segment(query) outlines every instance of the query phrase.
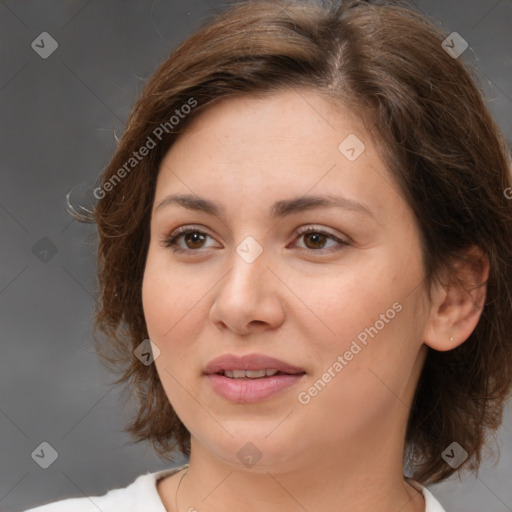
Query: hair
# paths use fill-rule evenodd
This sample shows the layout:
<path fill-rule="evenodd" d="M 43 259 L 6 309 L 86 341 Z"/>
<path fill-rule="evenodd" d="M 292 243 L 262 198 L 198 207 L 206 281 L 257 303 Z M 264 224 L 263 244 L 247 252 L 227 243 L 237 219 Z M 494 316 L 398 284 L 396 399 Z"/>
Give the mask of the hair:
<path fill-rule="evenodd" d="M 97 223 L 99 297 L 94 322 L 94 340 L 104 363 L 122 376 L 117 380 L 137 395 L 139 410 L 126 429 L 137 442 L 148 440 L 161 457 L 172 460 L 171 452 L 178 448 L 184 455 L 190 455 L 190 434 L 169 403 L 154 364 L 146 366 L 133 356 L 135 348 L 148 337 L 142 304 L 141 289 L 150 235 L 150 220 L 159 165 L 167 151 L 192 121 L 216 101 L 242 95 L 262 96 L 290 89 L 315 91 L 354 111 L 376 137 L 382 159 L 415 216 L 419 227 L 427 297 L 445 269 L 457 280 L 454 263 L 465 259 L 465 250 L 477 245 L 489 259 L 489 272 L 485 303 L 477 326 L 467 340 L 449 352 L 429 349 L 415 393 L 407 425 L 405 461 L 412 470 L 412 478 L 424 484 L 436 483 L 464 468 L 478 471 L 488 432 L 495 432 L 501 423 L 504 405 L 511 393 L 512 347 L 512 201 L 508 200 L 510 150 L 486 106 L 478 80 L 460 58 L 453 58 L 441 47 L 446 34 L 431 20 L 401 2 L 367 2 L 354 0 L 325 4 L 313 1 L 277 1 L 245 2 L 227 7 L 176 48 L 147 82 L 128 119 L 126 129 L 110 162 L 101 174 L 96 203 L 89 220 Z M 455 440 L 469 455 L 458 469 L 450 467 L 440 455 Z M 149 141 L 155 142 L 143 159 L 133 156 Z"/>

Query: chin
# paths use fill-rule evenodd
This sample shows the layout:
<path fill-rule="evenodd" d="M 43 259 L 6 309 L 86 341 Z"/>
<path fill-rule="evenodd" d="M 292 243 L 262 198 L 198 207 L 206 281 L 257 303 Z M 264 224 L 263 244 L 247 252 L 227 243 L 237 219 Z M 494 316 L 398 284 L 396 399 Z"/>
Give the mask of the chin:
<path fill-rule="evenodd" d="M 287 435 L 284 429 L 280 434 L 271 430 L 280 422 L 274 422 L 272 427 L 259 430 L 255 430 L 253 422 L 249 425 L 233 425 L 227 426 L 227 430 L 231 433 L 233 437 L 226 434 L 219 438 L 202 437 L 202 441 L 196 438 L 196 442 L 200 442 L 206 450 L 223 463 L 235 469 L 260 473 L 265 473 L 269 471 L 274 471 L 281 466 L 283 468 L 287 466 L 294 467 L 293 460 L 300 455 L 299 450 L 300 442 L 295 442 L 291 436 Z"/>

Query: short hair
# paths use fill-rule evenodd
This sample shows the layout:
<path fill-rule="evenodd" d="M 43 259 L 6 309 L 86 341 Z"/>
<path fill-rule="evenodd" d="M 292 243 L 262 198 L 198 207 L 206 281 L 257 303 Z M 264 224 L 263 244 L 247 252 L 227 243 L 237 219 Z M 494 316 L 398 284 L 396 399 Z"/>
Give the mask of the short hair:
<path fill-rule="evenodd" d="M 415 216 L 419 228 L 426 289 L 430 301 L 432 286 L 447 268 L 454 280 L 457 276 L 453 265 L 473 244 L 481 248 L 489 260 L 486 302 L 477 325 L 467 340 L 452 350 L 442 352 L 429 349 L 416 389 L 407 425 L 405 462 L 411 465 L 412 477 L 423 484 L 437 483 L 463 468 L 478 470 L 487 432 L 494 432 L 501 425 L 504 404 L 511 392 L 512 346 L 512 202 L 504 191 L 512 191 L 509 170 L 510 150 L 487 108 L 478 80 L 464 63 L 442 47 L 446 35 L 434 22 L 403 3 L 389 1 L 361 2 L 277 1 L 248 1 L 227 8 L 206 23 L 174 50 L 147 82 L 132 111 L 113 158 L 102 173 L 91 218 L 98 225 L 98 277 L 100 294 L 94 321 L 96 347 L 108 368 L 122 375 L 115 383 L 124 383 L 138 398 L 138 412 L 125 430 L 138 442 L 148 440 L 161 457 L 172 460 L 171 452 L 178 448 L 184 455 L 190 455 L 190 434 L 169 403 L 154 364 L 143 365 L 133 352 L 148 335 L 142 304 L 141 288 L 150 235 L 150 220 L 159 165 L 167 151 L 192 121 L 217 101 L 243 95 L 259 97 L 290 89 L 317 91 L 355 112 L 379 142 L 380 155 Z M 468 459 L 457 470 L 445 463 L 440 454 L 455 440 L 468 452 Z M 143 158 L 136 157 L 143 146 L 150 147 Z"/>

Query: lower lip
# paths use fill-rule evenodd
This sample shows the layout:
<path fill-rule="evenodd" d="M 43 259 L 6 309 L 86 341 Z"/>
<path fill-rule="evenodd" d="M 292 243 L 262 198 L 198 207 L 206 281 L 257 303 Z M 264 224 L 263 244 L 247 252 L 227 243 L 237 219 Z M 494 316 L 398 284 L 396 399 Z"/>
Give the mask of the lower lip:
<path fill-rule="evenodd" d="M 305 373 L 292 375 L 288 374 L 277 375 L 256 379 L 243 378 L 239 379 L 229 378 L 223 375 L 215 374 L 211 374 L 207 376 L 215 392 L 221 396 L 235 403 L 253 403 L 265 400 L 290 387 L 299 382 L 305 375 Z"/>

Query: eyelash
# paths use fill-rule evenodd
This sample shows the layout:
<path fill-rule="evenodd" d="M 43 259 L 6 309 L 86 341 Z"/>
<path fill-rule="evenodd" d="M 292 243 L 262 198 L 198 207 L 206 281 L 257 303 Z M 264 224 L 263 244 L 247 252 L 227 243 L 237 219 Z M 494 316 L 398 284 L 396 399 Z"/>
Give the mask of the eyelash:
<path fill-rule="evenodd" d="M 180 253 L 201 252 L 203 249 L 184 249 L 176 246 L 176 242 L 178 238 L 189 233 L 196 233 L 213 238 L 205 232 L 197 228 L 184 226 L 179 228 L 178 228 L 162 240 L 162 245 L 167 248 L 169 248 L 176 253 Z M 312 226 L 306 226 L 297 233 L 296 238 L 299 238 L 306 234 L 311 234 L 311 233 L 324 235 L 344 246 L 351 245 L 346 241 L 338 238 L 332 234 L 322 229 L 316 228 Z M 341 249 L 334 250 L 301 248 L 307 251 L 326 253 L 331 253 Z"/>

